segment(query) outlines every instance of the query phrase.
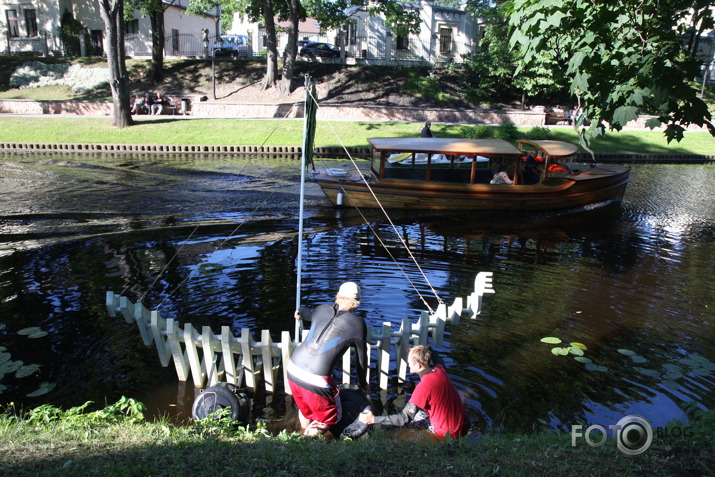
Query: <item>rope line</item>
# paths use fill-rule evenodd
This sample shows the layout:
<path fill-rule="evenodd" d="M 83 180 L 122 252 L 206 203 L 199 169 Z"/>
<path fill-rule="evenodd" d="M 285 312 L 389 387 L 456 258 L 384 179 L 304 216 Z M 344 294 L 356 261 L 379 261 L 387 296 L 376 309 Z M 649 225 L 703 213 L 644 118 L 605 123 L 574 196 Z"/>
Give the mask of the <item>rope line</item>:
<path fill-rule="evenodd" d="M 198 223 L 195 227 L 158 274 L 140 297 L 137 302 L 141 303 L 146 296 L 158 281 L 161 276 L 192 238 L 202 224 Z M 213 252 L 220 250 L 223 245 L 238 232 L 245 222 L 240 222 L 231 232 L 231 233 L 215 246 Z M 170 297 L 193 276 L 198 268 L 198 267 L 185 278 L 159 303 L 158 307 L 164 304 L 169 297 Z M 259 146 L 264 146 L 280 125 L 280 120 L 278 120 L 273 128 Z M 244 171 L 255 157 L 257 157 L 257 153 L 249 156 L 248 160 L 238 172 L 238 176 L 242 175 Z M 255 213 L 276 191 L 271 191 L 253 210 L 251 214 Z M 298 103 L 294 103 L 291 107 L 281 119 L 286 119 Z M 220 196 L 227 193 L 229 189 L 229 184 L 220 192 Z M 128 284 L 120 295 L 123 295 L 129 288 Z"/>
<path fill-rule="evenodd" d="M 411 250 L 397 229 L 397 228 L 379 200 L 372 188 L 364 176 L 360 173 L 361 179 L 364 183 L 385 217 L 400 240 L 405 249 L 422 276 L 432 292 L 440 304 L 444 303 L 433 286 L 414 256 Z M 353 165 L 356 171 L 361 172 L 354 159 L 333 127 L 331 121 L 326 121 L 340 145 Z M 321 108 L 316 98 L 310 93 L 318 108 Z M 419 291 L 413 286 L 413 288 L 424 302 L 424 299 Z M 402 273 L 407 278 L 405 271 L 401 269 Z"/>

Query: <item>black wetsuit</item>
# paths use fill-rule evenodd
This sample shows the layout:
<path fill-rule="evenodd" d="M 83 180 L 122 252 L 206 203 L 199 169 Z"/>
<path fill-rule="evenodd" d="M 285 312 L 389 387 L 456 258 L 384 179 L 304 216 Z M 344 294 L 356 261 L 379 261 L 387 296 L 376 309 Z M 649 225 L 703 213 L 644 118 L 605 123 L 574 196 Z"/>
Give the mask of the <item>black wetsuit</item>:
<path fill-rule="evenodd" d="M 367 328 L 364 321 L 358 316 L 347 310 L 338 310 L 337 304 L 327 305 L 319 305 L 310 316 L 303 315 L 304 319 L 308 319 L 312 321 L 311 329 L 304 342 L 300 344 L 291 356 L 288 372 L 289 379 L 301 387 L 316 394 L 324 394 L 326 390 L 311 384 L 302 373 L 308 373 L 315 376 L 331 376 L 338 362 L 349 347 L 354 346 L 356 350 L 356 362 L 358 379 L 362 388 L 366 387 L 367 363 L 367 351 L 366 346 Z"/>

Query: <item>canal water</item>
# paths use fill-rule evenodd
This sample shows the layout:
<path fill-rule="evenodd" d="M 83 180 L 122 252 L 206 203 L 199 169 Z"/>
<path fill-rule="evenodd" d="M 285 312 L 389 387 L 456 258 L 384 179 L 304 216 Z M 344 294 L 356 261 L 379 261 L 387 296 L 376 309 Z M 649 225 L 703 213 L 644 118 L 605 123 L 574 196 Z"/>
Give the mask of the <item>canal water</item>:
<path fill-rule="evenodd" d="M 492 271 L 496 293 L 485 298 L 482 315 L 447 326 L 443 354 L 453 379 L 465 401 L 475 430 L 500 432 L 551 429 L 569 430 L 572 424 L 615 424 L 624 416 L 637 413 L 658 427 L 685 415 L 684 406 L 710 410 L 715 404 L 715 167 L 700 165 L 634 165 L 623 202 L 576 211 L 536 214 L 442 214 L 416 218 L 404 214 L 393 217 L 395 231 L 380 214 L 333 210 L 314 184 L 307 185 L 301 302 L 308 307 L 330 301 L 342 281 L 357 280 L 363 291 L 360 312 L 371 327 L 415 317 L 427 307 L 469 295 L 477 272 Z M 26 408 L 47 402 L 65 407 L 90 401 L 111 403 L 123 395 L 143 400 L 153 414 L 187 415 L 195 393 L 192 383 L 178 383 L 172 367 L 161 368 L 155 349 L 143 345 L 136 326 L 108 316 L 103 303 L 106 290 L 122 293 L 169 318 L 219 330 L 225 324 L 236 334 L 248 327 L 256 337 L 267 328 L 277 340 L 282 330 L 293 331 L 300 166 L 297 160 L 222 157 L 7 155 L 0 156 L 0 403 Z M 281 399 L 257 399 L 255 411 L 262 419 L 277 420 L 285 413 Z M 416 265 L 401 246 L 400 236 L 410 245 Z"/>

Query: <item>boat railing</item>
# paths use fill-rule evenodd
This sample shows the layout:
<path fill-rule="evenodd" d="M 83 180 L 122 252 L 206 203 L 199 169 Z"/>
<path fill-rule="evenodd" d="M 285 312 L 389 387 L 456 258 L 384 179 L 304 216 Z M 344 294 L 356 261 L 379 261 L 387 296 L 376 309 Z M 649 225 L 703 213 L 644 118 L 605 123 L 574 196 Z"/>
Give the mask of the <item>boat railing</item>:
<path fill-rule="evenodd" d="M 279 374 L 282 370 L 283 383 L 287 382 L 286 367 L 281 365 L 287 362 L 296 346 L 288 331 L 283 331 L 279 341 L 273 341 L 269 330 L 261 330 L 260 341 L 255 340 L 248 328 L 243 328 L 240 336 L 235 336 L 229 326 L 223 326 L 217 335 L 210 326 L 203 326 L 200 331 L 190 323 L 182 325 L 173 318 L 164 319 L 157 310 L 149 310 L 141 303 L 133 303 L 129 298 L 107 291 L 106 305 L 109 316 L 122 315 L 128 324 L 136 323 L 144 344 L 156 347 L 161 365 L 167 368 L 172 361 L 179 380 L 186 381 L 191 377 L 196 387 L 210 386 L 223 381 L 253 390 L 260 386 L 268 393 L 276 392 Z M 475 319 L 481 312 L 483 295 L 495 293 L 492 284 L 492 272 L 481 272 L 475 278 L 474 291 L 464 299 L 458 296 L 452 305 L 440 304 L 434 313 L 422 312 L 414 322 L 405 317 L 397 327 L 394 323 L 386 322 L 378 329 L 368 328 L 368 340 L 372 352 L 368 354 L 371 382 L 377 381 L 381 390 L 387 390 L 392 376 L 397 378 L 398 383 L 405 383 L 407 368 L 407 355 L 410 347 L 419 344 L 427 344 L 430 337 L 434 346 L 442 346 L 446 323 L 457 324 L 463 314 Z M 351 363 L 352 348 L 343 355 L 341 383 L 349 385 L 354 374 Z M 290 387 L 284 386 L 285 392 L 290 393 Z"/>

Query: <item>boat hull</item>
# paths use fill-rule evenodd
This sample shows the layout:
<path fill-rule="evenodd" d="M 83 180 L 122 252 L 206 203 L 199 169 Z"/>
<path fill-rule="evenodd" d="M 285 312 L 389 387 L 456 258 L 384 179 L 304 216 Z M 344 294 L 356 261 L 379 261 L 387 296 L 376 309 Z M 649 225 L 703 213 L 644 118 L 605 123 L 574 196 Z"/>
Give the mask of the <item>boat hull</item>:
<path fill-rule="evenodd" d="M 327 198 L 334 206 L 369 208 L 430 210 L 494 210 L 527 211 L 566 209 L 605 201 L 622 199 L 629 177 L 630 168 L 621 166 L 583 165 L 583 172 L 577 175 L 547 178 L 541 184 L 529 185 L 455 184 L 450 183 L 392 180 L 379 181 L 371 171 L 360 171 L 361 175 L 369 180 L 367 184 L 355 173 L 342 177 L 335 177 L 320 173 L 316 179 Z M 342 190 L 342 198 L 337 197 Z"/>

